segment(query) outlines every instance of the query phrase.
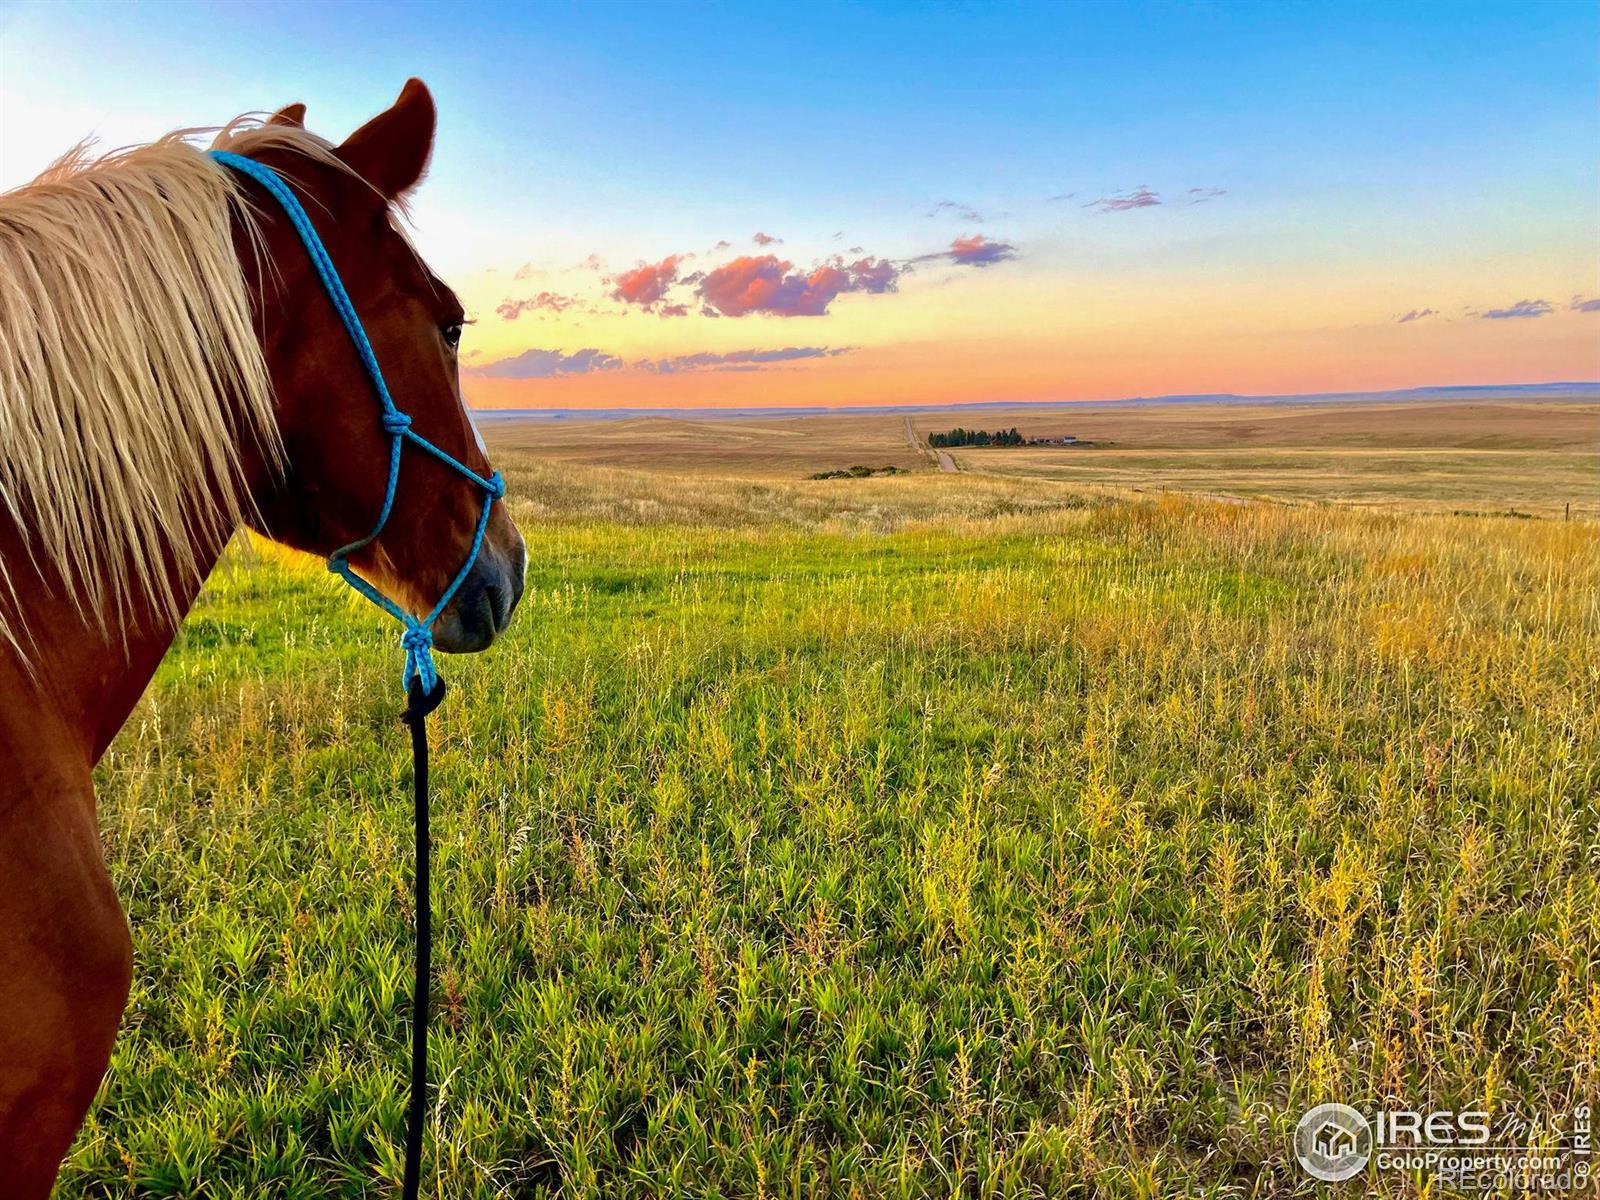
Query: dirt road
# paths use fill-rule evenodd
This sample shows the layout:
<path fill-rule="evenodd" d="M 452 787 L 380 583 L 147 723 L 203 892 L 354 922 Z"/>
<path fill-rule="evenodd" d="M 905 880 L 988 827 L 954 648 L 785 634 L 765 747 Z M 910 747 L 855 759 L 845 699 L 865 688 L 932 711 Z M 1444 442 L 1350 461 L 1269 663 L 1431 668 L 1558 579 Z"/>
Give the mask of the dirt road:
<path fill-rule="evenodd" d="M 919 438 L 914 429 L 911 418 L 908 414 L 905 418 L 905 434 L 909 445 L 920 452 L 934 457 L 938 464 L 940 471 L 946 473 L 958 473 L 958 468 L 952 456 L 943 450 L 934 450 Z"/>

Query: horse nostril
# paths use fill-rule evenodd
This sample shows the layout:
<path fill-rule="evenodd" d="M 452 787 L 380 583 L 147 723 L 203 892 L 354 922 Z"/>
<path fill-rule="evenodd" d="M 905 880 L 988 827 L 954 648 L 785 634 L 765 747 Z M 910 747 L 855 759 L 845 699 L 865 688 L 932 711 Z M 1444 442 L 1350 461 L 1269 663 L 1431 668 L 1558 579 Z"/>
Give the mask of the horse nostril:
<path fill-rule="evenodd" d="M 486 585 L 484 592 L 489 608 L 492 627 L 497 632 L 505 628 L 510 618 L 510 604 L 505 590 L 498 582 Z"/>

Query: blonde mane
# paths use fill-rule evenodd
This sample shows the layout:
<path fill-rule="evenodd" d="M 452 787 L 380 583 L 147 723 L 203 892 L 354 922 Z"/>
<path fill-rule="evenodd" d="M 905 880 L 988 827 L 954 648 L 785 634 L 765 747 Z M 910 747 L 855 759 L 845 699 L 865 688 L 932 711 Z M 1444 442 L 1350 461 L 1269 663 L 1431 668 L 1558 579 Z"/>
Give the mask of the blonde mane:
<path fill-rule="evenodd" d="M 0 196 L 0 507 L 19 525 L 30 553 L 60 573 L 75 604 L 105 629 L 139 600 L 170 616 L 179 610 L 170 568 L 192 582 L 206 569 L 193 548 L 196 541 L 220 544 L 249 512 L 239 447 L 255 442 L 275 464 L 280 451 L 269 380 L 233 235 L 234 221 L 257 243 L 256 222 L 235 174 L 215 163 L 180 130 L 156 142 L 94 158 L 80 145 L 27 185 Z M 270 144 L 289 144 L 318 160 L 334 160 L 327 143 L 299 128 L 264 124 L 244 117 L 219 131 L 212 145 L 244 154 Z M 17 564 L 0 560 L 0 641 L 21 645 L 15 622 Z"/>

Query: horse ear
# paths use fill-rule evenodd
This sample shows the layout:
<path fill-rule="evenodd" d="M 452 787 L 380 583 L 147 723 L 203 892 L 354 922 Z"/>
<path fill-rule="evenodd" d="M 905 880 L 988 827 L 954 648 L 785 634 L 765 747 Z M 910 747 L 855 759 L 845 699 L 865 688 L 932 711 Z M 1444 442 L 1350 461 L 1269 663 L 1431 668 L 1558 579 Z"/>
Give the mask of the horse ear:
<path fill-rule="evenodd" d="M 265 123 L 270 126 L 283 126 L 303 128 L 306 111 L 306 104 L 297 102 L 283 107 L 273 114 Z"/>
<path fill-rule="evenodd" d="M 435 107 L 429 90 L 419 79 L 408 79 L 395 104 L 357 129 L 335 152 L 349 167 L 391 200 L 397 199 L 418 184 L 425 173 L 432 148 L 436 121 Z"/>
<path fill-rule="evenodd" d="M 276 112 L 265 123 L 270 126 L 285 126 L 299 128 L 303 128 L 306 111 L 306 105 L 299 102 L 287 105 Z"/>

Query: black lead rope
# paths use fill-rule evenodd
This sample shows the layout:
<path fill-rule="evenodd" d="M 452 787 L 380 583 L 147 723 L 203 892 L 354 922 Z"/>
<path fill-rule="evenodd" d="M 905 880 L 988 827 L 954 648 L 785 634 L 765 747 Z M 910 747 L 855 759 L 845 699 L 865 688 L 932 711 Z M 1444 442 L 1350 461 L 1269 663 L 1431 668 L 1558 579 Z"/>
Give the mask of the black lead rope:
<path fill-rule="evenodd" d="M 400 720 L 410 727 L 413 761 L 415 853 L 414 884 L 414 904 L 416 927 L 415 973 L 411 1034 L 411 1069 L 403 1186 L 403 1200 L 417 1200 L 420 1181 L 420 1166 L 426 1108 L 427 1076 L 427 1035 L 431 971 L 430 835 L 429 830 L 429 753 L 426 719 L 440 704 L 446 691 L 443 677 L 436 677 L 432 691 L 425 691 L 419 679 L 413 675 L 408 689 L 409 703 Z"/>

